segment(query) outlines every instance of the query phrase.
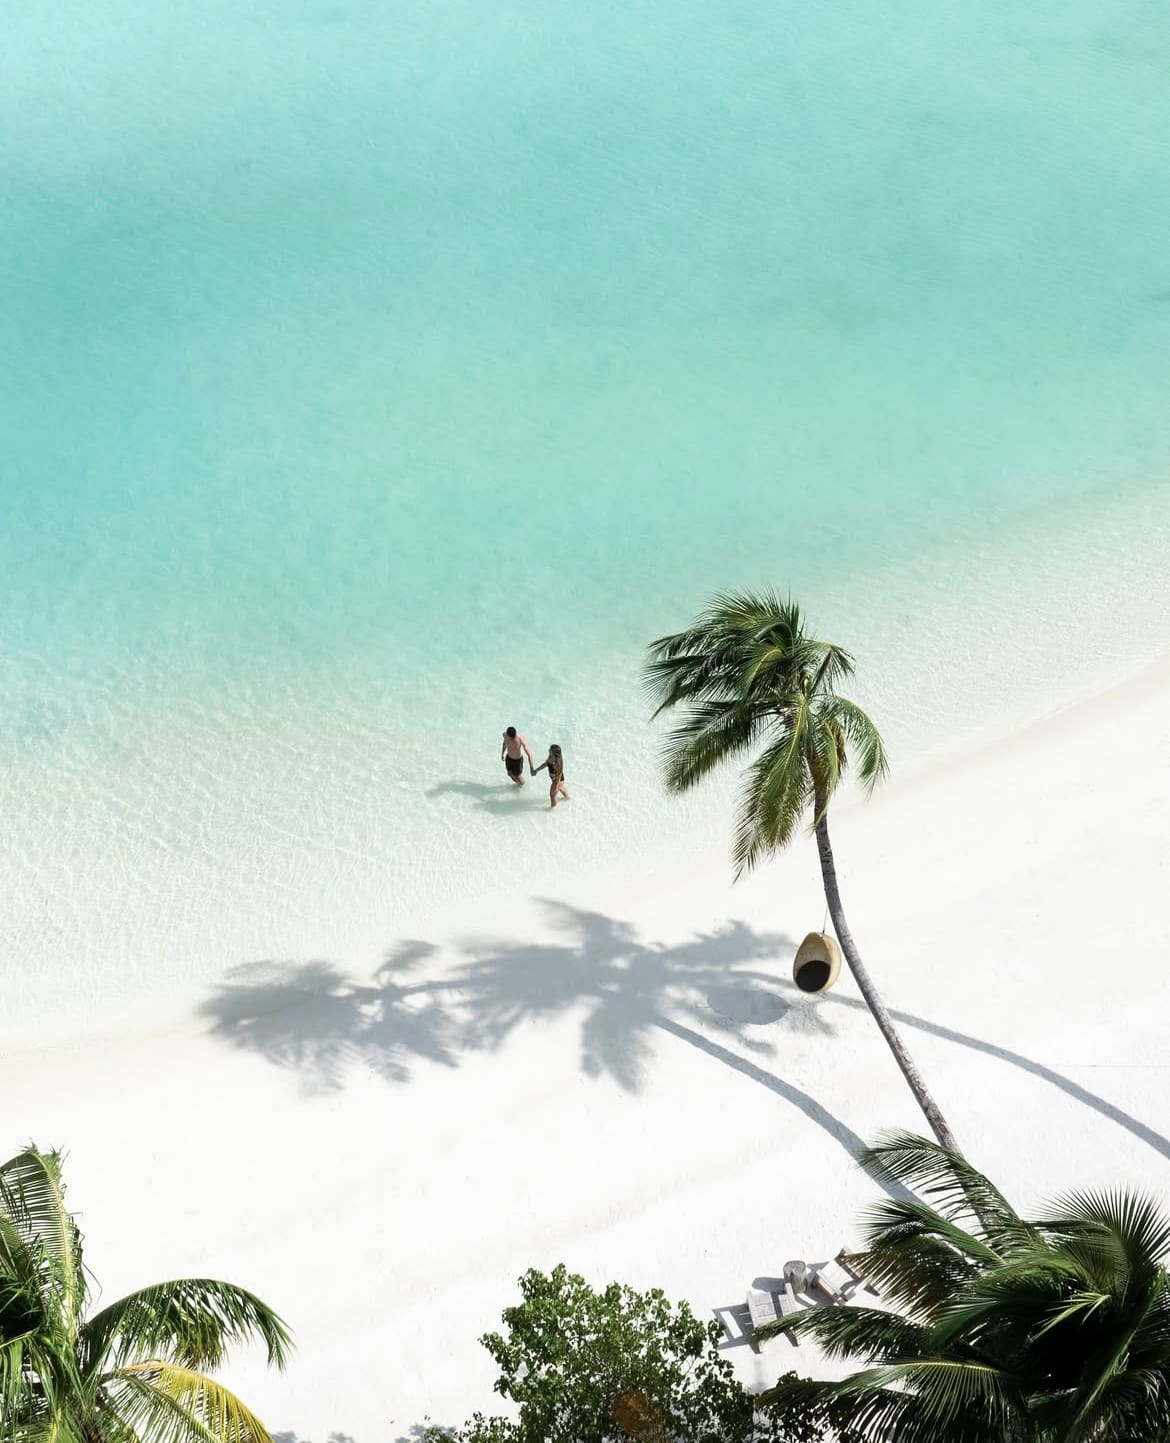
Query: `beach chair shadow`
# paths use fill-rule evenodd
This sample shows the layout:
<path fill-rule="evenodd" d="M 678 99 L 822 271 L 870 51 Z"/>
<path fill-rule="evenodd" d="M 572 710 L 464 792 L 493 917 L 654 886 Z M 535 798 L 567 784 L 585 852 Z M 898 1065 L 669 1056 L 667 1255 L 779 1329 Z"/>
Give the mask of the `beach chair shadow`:
<path fill-rule="evenodd" d="M 720 1348 L 738 1348 L 746 1342 L 756 1353 L 767 1339 L 757 1337 L 757 1329 L 779 1324 L 778 1332 L 769 1334 L 774 1339 L 780 1331 L 795 1349 L 799 1342 L 797 1334 L 783 1327 L 783 1322 L 804 1309 L 804 1301 L 793 1292 L 791 1280 L 785 1277 L 754 1277 L 747 1293 L 747 1300 L 715 1311 L 730 1341 Z"/>
<path fill-rule="evenodd" d="M 724 1338 L 718 1345 L 718 1351 L 725 1352 L 738 1348 L 752 1346 L 752 1325 L 749 1311 L 746 1301 L 712 1308 L 712 1314 L 724 1333 Z"/>

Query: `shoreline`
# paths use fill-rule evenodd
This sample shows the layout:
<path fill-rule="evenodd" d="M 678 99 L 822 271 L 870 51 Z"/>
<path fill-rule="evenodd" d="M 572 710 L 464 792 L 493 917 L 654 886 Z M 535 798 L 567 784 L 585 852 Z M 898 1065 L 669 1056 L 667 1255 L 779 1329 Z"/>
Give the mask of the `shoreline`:
<path fill-rule="evenodd" d="M 425 1417 L 451 1424 L 492 1403 L 492 1368 L 475 1338 L 496 1324 L 522 1269 L 564 1261 L 597 1284 L 615 1278 L 687 1298 L 701 1316 L 742 1303 L 747 1286 L 791 1257 L 831 1257 L 874 1192 L 851 1153 L 882 1128 L 925 1126 L 847 976 L 823 999 L 803 998 L 789 982 L 794 944 L 824 916 L 815 846 L 801 844 L 733 889 L 719 838 L 717 866 L 578 879 L 554 900 L 504 901 L 389 940 L 362 958 L 263 964 L 213 989 L 179 1028 L 5 1052 L 0 1085 L 20 1136 L 69 1149 L 70 1204 L 81 1212 L 89 1264 L 110 1298 L 155 1276 L 213 1272 L 250 1286 L 287 1316 L 299 1340 L 292 1371 L 282 1379 L 241 1358 L 223 1372 L 272 1429 L 312 1443 L 342 1431 L 359 1443 L 392 1443 Z M 1123 681 L 985 744 L 962 760 L 909 769 L 869 804 L 839 808 L 833 827 L 845 907 L 870 969 L 963 1147 L 1023 1207 L 1067 1188 L 1122 1182 L 1164 1187 L 1170 1144 L 1160 1122 L 1170 1105 L 1161 1007 L 1170 937 L 1170 660 L 1163 655 Z M 751 1387 L 815 1361 L 776 1339 L 757 1357 L 739 1346 L 728 1353 Z M 1085 773 L 1083 759 L 1114 755 L 1119 735 L 1156 760 L 1137 789 L 1121 767 Z M 126 1174 L 110 1160 L 124 1152 L 145 1167 L 157 1227 L 126 1208 Z M 322 1228 L 364 1240 L 360 1275 L 333 1267 L 316 1244 Z M 200 1148 L 175 1141 L 197 1117 Z M 379 1382 L 363 1394 L 351 1381 L 367 1372 Z"/>
<path fill-rule="evenodd" d="M 1069 678 L 1059 701 L 1043 710 L 1021 706 L 1006 708 L 966 729 L 953 740 L 909 757 L 871 799 L 858 797 L 848 784 L 834 806 L 835 829 L 854 815 L 947 782 L 988 761 L 1027 750 L 1104 708 L 1123 707 L 1170 685 L 1170 652 L 1159 651 L 1135 668 L 1105 665 Z M 730 858 L 731 794 L 727 788 L 723 835 L 700 840 L 698 826 L 685 827 L 680 841 L 668 835 L 615 863 L 597 861 L 576 871 L 559 893 L 585 909 L 601 900 L 636 911 L 656 907 L 662 899 L 700 887 L 712 898 L 726 891 L 730 908 L 747 880 L 733 886 Z M 44 1050 L 86 1052 L 138 1038 L 163 1037 L 199 1032 L 198 1005 L 218 980 L 213 976 L 197 987 L 139 988 L 127 979 L 124 992 L 95 1006 L 91 996 L 80 1013 L 63 1017 L 53 1001 L 54 1040 L 48 1045 L 36 1042 L 37 1016 L 23 1026 L 12 1017 L 8 1029 L 0 1022 L 0 1043 L 9 1057 L 34 1056 Z M 518 890 L 504 900 L 479 892 L 454 905 L 447 903 L 402 915 L 391 939 L 385 928 L 348 935 L 325 960 L 359 977 L 372 976 L 393 940 L 423 938 L 442 949 L 462 927 L 477 930 L 540 929 L 538 896 Z M 218 974 L 220 982 L 255 963 L 243 958 Z"/>
<path fill-rule="evenodd" d="M 658 782 L 654 737 L 639 696 L 633 632 L 610 653 L 589 654 L 570 677 L 549 676 L 527 664 L 483 687 L 472 673 L 398 693 L 355 657 L 339 658 L 336 669 L 193 693 L 141 708 L 137 686 L 54 731 L 8 750 L 0 781 L 7 805 L 11 861 L 5 876 L 8 928 L 0 976 L 22 999 L 20 1018 L 0 1022 L 0 1047 L 37 1035 L 111 1035 L 182 1023 L 182 994 L 211 986 L 230 968 L 265 958 L 319 957 L 369 971 L 391 938 L 442 931 L 449 914 L 497 917 L 496 899 L 530 891 L 620 893 L 626 872 L 654 891 L 675 875 L 700 876 L 725 866 L 731 784 L 716 781 L 687 799 L 665 799 Z M 995 544 L 953 536 L 903 563 L 876 555 L 871 569 L 808 595 L 819 630 L 851 641 L 860 663 L 854 696 L 881 724 L 895 761 L 892 789 L 963 764 L 984 744 L 998 746 L 1052 706 L 1107 688 L 1166 646 L 1165 487 L 1136 481 L 1069 507 L 1028 510 Z M 530 735 L 562 737 L 577 802 L 548 821 L 538 798 L 501 796 L 494 754 L 470 720 L 514 709 Z M 682 577 L 639 600 L 637 638 L 684 621 L 700 600 Z M 414 715 L 437 727 L 452 750 L 398 749 Z"/>

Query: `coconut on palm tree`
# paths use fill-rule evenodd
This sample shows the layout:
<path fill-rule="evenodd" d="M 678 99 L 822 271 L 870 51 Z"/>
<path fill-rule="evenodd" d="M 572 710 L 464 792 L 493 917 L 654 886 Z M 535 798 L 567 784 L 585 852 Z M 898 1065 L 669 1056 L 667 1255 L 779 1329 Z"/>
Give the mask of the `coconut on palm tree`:
<path fill-rule="evenodd" d="M 281 1318 L 256 1296 L 232 1284 L 208 1279 L 181 1279 L 146 1287 L 91 1313 L 79 1229 L 65 1207 L 60 1154 L 29 1149 L 0 1166 L 0 1436 L 8 1443 L 271 1443 L 265 1427 L 243 1402 L 204 1370 L 218 1368 L 231 1344 L 260 1341 L 272 1366 L 283 1367 L 292 1344 Z"/>
<path fill-rule="evenodd" d="M 666 739 L 664 775 L 669 792 L 687 792 L 721 764 L 755 753 L 743 781 L 734 845 L 737 875 L 791 843 L 803 822 L 810 819 L 816 835 L 825 894 L 835 933 L 860 991 L 934 1133 L 942 1145 L 956 1150 L 956 1141 L 872 981 L 848 927 L 838 884 L 828 822 L 829 806 L 851 763 L 866 791 L 887 774 L 886 754 L 879 731 L 866 713 L 837 690 L 853 674 L 853 659 L 841 647 L 807 636 L 799 606 L 770 592 L 721 594 L 690 628 L 652 643 L 645 674 L 657 715 L 678 707 L 681 717 Z"/>
<path fill-rule="evenodd" d="M 1164 1443 L 1170 1435 L 1170 1217 L 1147 1198 L 1123 1191 L 1071 1193 L 1038 1220 L 1024 1221 L 994 1185 L 957 1154 L 920 1138 L 898 1134 L 867 1151 L 862 1160 L 875 1177 L 918 1190 L 924 1202 L 888 1197 L 872 1209 L 865 1228 L 865 1249 L 852 1260 L 878 1285 L 889 1308 L 854 1306 L 809 1311 L 787 1321 L 800 1332 L 815 1336 L 829 1355 L 865 1363 L 863 1370 L 838 1382 L 786 1379 L 764 1399 L 778 1422 L 818 1420 L 837 1435 L 865 1443 Z"/>

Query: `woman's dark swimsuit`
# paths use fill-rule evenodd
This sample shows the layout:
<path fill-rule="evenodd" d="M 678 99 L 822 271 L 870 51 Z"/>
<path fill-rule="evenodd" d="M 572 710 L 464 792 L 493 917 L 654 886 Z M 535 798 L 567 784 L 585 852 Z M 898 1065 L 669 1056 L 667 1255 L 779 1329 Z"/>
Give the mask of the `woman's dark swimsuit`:
<path fill-rule="evenodd" d="M 505 756 L 505 764 L 508 775 L 512 777 L 523 776 L 523 757 L 517 757 Z"/>

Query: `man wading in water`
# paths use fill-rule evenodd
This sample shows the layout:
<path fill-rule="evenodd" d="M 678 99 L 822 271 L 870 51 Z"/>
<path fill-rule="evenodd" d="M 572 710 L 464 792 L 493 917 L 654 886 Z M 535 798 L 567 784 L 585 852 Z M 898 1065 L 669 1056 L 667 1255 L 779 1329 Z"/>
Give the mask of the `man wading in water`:
<path fill-rule="evenodd" d="M 533 766 L 532 753 L 525 738 L 518 733 L 515 726 L 509 726 L 503 734 L 501 754 L 508 775 L 517 786 L 522 786 L 525 779 L 523 774 L 524 758 L 526 754 L 530 770 Z"/>

